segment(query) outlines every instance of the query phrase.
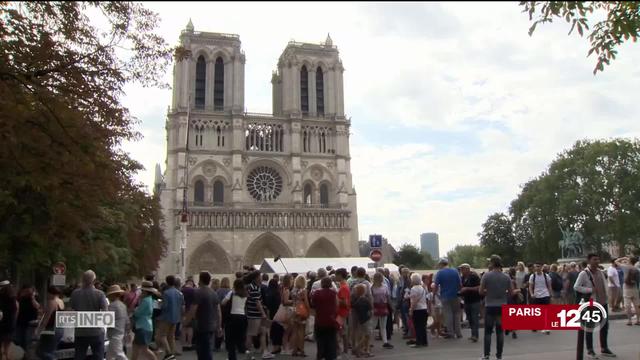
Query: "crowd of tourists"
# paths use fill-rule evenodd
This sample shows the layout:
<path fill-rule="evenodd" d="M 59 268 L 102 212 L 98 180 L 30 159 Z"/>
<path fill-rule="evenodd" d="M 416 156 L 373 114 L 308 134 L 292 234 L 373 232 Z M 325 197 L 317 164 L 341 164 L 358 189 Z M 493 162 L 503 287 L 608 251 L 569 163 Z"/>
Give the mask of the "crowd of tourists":
<path fill-rule="evenodd" d="M 501 305 L 506 304 L 574 304 L 592 297 L 608 310 L 617 311 L 625 307 L 630 327 L 639 309 L 638 285 L 640 278 L 638 258 L 615 258 L 609 270 L 602 269 L 599 256 L 592 254 L 581 264 L 552 265 L 519 263 L 513 268 L 504 268 L 500 256 L 494 255 L 489 260 L 488 270 L 479 274 L 466 263 L 454 268 L 449 266 L 447 259 L 440 259 L 436 273 L 420 274 L 400 265 L 396 274 L 379 267 L 372 273 L 363 268 L 334 269 L 329 266 L 302 274 L 269 275 L 248 267 L 231 277 L 214 278 L 209 272 L 200 272 L 196 285 L 192 277 L 183 282 L 177 276 L 168 276 L 160 283 L 152 274 L 139 284 L 108 285 L 97 282 L 95 273 L 90 270 L 83 275 L 82 284 L 64 294 L 56 287 L 49 287 L 46 303 L 40 304 L 34 288 L 25 285 L 17 296 L 8 281 L 0 282 L 0 335 L 2 359 L 9 358 L 7 349 L 12 342 L 26 349 L 34 335 L 37 340 L 36 353 L 40 359 L 56 359 L 55 351 L 63 331 L 55 326 L 55 313 L 62 310 L 91 311 L 109 310 L 115 312 L 115 326 L 105 332 L 101 328 L 75 329 L 75 351 L 77 360 L 90 348 L 93 354 L 106 354 L 107 359 L 173 359 L 184 351 L 195 350 L 198 359 L 212 359 L 214 352 L 226 351 L 228 360 L 261 358 L 270 360 L 279 354 L 306 358 L 305 342 L 316 342 L 317 359 L 334 360 L 347 353 L 360 358 L 392 350 L 391 336 L 401 336 L 408 346 L 416 348 L 429 346 L 429 338 L 461 339 L 463 324 L 470 329 L 469 341 L 478 342 L 480 318 L 484 319 L 483 359 L 489 359 L 493 333 L 496 339 L 495 358 L 502 359 L 505 334 L 501 325 Z M 608 324 L 599 332 L 601 356 L 615 356 L 607 346 Z M 587 356 L 595 358 L 592 333 L 586 333 Z M 29 324 L 37 320 L 35 333 L 28 332 Z M 640 317 L 636 317 L 635 324 L 640 326 Z M 106 336 L 109 348 L 104 349 Z M 514 330 L 510 336 L 518 338 Z"/>

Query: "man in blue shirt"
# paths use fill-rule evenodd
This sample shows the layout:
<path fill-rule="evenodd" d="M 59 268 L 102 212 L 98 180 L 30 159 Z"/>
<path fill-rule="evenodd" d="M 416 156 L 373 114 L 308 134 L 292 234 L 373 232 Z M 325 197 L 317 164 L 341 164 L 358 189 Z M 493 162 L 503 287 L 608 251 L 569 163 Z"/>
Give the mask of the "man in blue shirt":
<path fill-rule="evenodd" d="M 180 322 L 184 307 L 184 302 L 182 293 L 176 287 L 176 279 L 172 274 L 166 277 L 167 286 L 162 295 L 162 303 L 161 312 L 157 322 L 156 341 L 159 352 L 164 350 L 165 354 L 164 359 L 175 359 L 176 352 L 175 341 L 176 326 Z"/>
<path fill-rule="evenodd" d="M 461 288 L 461 278 L 457 270 L 448 267 L 448 260 L 445 258 L 441 258 L 438 264 L 439 271 L 436 274 L 435 281 L 436 287 L 435 291 L 440 291 L 440 295 L 445 323 L 447 330 L 445 338 L 462 337 L 460 322 L 460 313 L 461 309 L 458 294 Z"/>

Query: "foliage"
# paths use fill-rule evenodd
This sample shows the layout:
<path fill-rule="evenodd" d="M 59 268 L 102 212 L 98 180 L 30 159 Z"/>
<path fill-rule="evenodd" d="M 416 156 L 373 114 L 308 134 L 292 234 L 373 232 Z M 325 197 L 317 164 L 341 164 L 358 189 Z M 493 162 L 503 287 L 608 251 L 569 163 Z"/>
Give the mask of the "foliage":
<path fill-rule="evenodd" d="M 394 260 L 394 264 L 398 265 L 402 264 L 410 268 L 415 269 L 434 269 L 434 261 L 432 257 L 429 253 L 425 251 L 421 252 L 417 247 L 411 244 L 403 244 L 400 248 Z"/>
<path fill-rule="evenodd" d="M 636 140 L 615 139 L 608 141 L 579 141 L 570 149 L 560 154 L 543 174 L 525 184 L 520 195 L 512 202 L 510 210 L 515 224 L 515 232 L 525 243 L 525 253 L 529 260 L 553 261 L 561 255 L 558 243 L 562 238 L 561 228 L 582 233 L 587 250 L 599 252 L 604 255 L 604 246 L 608 243 L 617 243 L 622 250 L 628 245 L 637 246 L 640 229 L 640 190 L 637 185 L 640 181 L 640 143 Z"/>
<path fill-rule="evenodd" d="M 487 256 L 494 254 L 500 255 L 503 261 L 504 265 L 508 266 L 515 265 L 520 259 L 522 245 L 520 241 L 515 235 L 513 224 L 509 216 L 503 213 L 495 213 L 490 216 L 482 226 L 482 230 L 478 235 L 480 239 L 480 243 L 484 250 Z"/>
<path fill-rule="evenodd" d="M 48 271 L 51 262 L 64 260 L 71 275 L 91 265 L 103 271 L 113 266 L 110 276 L 121 276 L 154 267 L 166 246 L 159 228 L 158 201 L 150 198 L 132 178 L 142 167 L 119 148 L 123 141 L 139 139 L 139 135 L 134 129 L 136 121 L 120 102 L 125 84 L 133 81 L 148 86 L 164 86 L 159 82 L 173 51 L 153 32 L 158 20 L 156 15 L 138 4 L 125 2 L 0 2 L 0 222 L 0 266 L 18 270 Z M 108 24 L 106 30 L 93 27 L 97 23 Z"/>
<path fill-rule="evenodd" d="M 468 264 L 474 268 L 482 268 L 486 267 L 486 255 L 485 251 L 481 246 L 477 245 L 456 245 L 456 247 L 447 253 L 447 257 L 451 265 L 456 267 L 464 263 Z"/>
<path fill-rule="evenodd" d="M 533 34 L 538 24 L 551 22 L 556 18 L 562 19 L 571 24 L 569 35 L 576 29 L 581 38 L 586 30 L 590 30 L 590 23 L 593 23 L 593 17 L 601 13 L 605 13 L 605 19 L 599 21 L 591 26 L 592 30 L 588 37 L 591 47 L 587 55 L 588 56 L 595 52 L 598 56 L 597 63 L 593 71 L 594 74 L 604 70 L 604 64 L 609 65 L 611 60 L 616 58 L 618 46 L 630 38 L 636 43 L 640 30 L 640 3 L 635 1 L 610 1 L 606 2 L 594 1 L 521 1 L 520 5 L 524 7 L 523 11 L 529 14 L 529 20 L 533 22 L 529 30 L 529 35 Z"/>

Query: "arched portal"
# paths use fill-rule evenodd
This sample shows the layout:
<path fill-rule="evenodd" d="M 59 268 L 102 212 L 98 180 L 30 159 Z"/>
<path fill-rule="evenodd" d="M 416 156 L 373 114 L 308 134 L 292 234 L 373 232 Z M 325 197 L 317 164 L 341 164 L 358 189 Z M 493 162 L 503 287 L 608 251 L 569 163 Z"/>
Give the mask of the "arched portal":
<path fill-rule="evenodd" d="M 283 257 L 294 257 L 291 251 L 284 241 L 277 236 L 271 233 L 266 233 L 261 235 L 252 242 L 245 253 L 244 265 L 252 266 L 253 265 L 261 264 L 265 258 L 273 258 L 279 255 Z"/>
<path fill-rule="evenodd" d="M 340 257 L 340 254 L 338 250 L 335 245 L 325 238 L 320 238 L 310 246 L 308 250 L 306 256 L 309 257 Z"/>
<path fill-rule="evenodd" d="M 207 241 L 196 248 L 190 256 L 187 266 L 187 275 L 195 275 L 202 271 L 208 271 L 213 274 L 230 274 L 232 271 L 230 262 L 226 254 L 226 251 L 220 246 L 212 241 Z"/>

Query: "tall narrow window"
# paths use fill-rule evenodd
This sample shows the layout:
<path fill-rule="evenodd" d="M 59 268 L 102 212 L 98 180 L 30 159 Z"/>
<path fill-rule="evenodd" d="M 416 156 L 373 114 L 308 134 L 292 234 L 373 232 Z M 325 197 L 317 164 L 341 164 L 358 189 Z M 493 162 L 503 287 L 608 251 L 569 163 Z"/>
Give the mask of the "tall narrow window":
<path fill-rule="evenodd" d="M 224 133 L 219 125 L 216 129 L 217 141 L 217 146 L 220 147 L 224 147 Z"/>
<path fill-rule="evenodd" d="M 203 56 L 199 56 L 196 65 L 196 70 L 195 93 L 195 107 L 199 109 L 203 109 L 205 105 L 205 98 L 206 76 L 206 62 Z"/>
<path fill-rule="evenodd" d="M 308 134 L 307 136 L 307 130 L 303 130 L 303 152 L 308 152 L 307 143 Z"/>
<path fill-rule="evenodd" d="M 324 116 L 324 80 L 322 68 L 318 67 L 316 71 L 316 98 L 317 112 L 318 116 Z"/>
<path fill-rule="evenodd" d="M 304 204 L 312 204 L 312 188 L 310 184 L 306 184 L 304 187 Z"/>
<path fill-rule="evenodd" d="M 306 66 L 303 65 L 301 69 L 300 78 L 301 110 L 303 114 L 307 114 L 309 111 L 309 98 L 308 93 L 309 95 L 308 82 L 308 72 Z"/>
<path fill-rule="evenodd" d="M 194 203 L 197 205 L 202 205 L 204 202 L 204 185 L 203 181 L 199 180 L 198 179 L 195 183 L 194 188 Z"/>
<path fill-rule="evenodd" d="M 218 180 L 214 182 L 213 193 L 213 198 L 214 206 L 221 206 L 224 202 L 224 186 L 222 182 Z"/>
<path fill-rule="evenodd" d="M 204 127 L 198 126 L 196 127 L 195 128 L 195 143 L 196 147 L 202 147 L 203 145 L 203 143 Z"/>
<path fill-rule="evenodd" d="M 322 184 L 320 187 L 320 203 L 322 206 L 323 207 L 327 207 L 329 203 L 329 194 L 328 187 L 326 184 Z"/>
<path fill-rule="evenodd" d="M 223 110 L 224 106 L 224 63 L 221 57 L 218 57 L 215 62 L 214 79 L 214 110 L 219 111 Z"/>

